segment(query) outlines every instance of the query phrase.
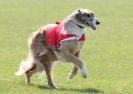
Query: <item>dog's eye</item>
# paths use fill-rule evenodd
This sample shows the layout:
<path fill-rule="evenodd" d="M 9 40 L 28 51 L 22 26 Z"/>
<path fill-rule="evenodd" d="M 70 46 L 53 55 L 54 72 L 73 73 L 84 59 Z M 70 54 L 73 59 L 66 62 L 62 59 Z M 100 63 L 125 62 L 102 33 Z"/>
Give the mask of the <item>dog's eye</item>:
<path fill-rule="evenodd" d="M 89 14 L 86 15 L 88 18 L 92 16 Z"/>

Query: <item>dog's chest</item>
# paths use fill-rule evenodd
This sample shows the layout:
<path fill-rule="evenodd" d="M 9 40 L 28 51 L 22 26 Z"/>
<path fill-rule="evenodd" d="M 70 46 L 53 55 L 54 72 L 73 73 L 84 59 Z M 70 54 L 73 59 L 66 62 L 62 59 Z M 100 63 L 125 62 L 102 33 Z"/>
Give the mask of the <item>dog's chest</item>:
<path fill-rule="evenodd" d="M 77 41 L 74 43 L 73 41 L 72 45 L 67 49 L 73 54 L 74 54 L 80 51 L 82 47 L 83 43 L 82 41 Z"/>

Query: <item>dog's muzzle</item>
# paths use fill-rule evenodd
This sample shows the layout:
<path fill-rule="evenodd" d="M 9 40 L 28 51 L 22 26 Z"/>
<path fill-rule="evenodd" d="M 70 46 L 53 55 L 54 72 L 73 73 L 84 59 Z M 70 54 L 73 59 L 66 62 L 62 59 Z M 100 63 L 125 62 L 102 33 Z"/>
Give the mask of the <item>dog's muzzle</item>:
<path fill-rule="evenodd" d="M 91 21 L 86 21 L 85 24 L 90 27 L 94 30 L 96 30 L 96 26 L 100 24 L 100 21 L 96 20 L 97 21 L 89 22 Z"/>
<path fill-rule="evenodd" d="M 86 22 L 86 24 L 94 30 L 96 30 L 96 25 L 95 27 L 92 23 Z"/>

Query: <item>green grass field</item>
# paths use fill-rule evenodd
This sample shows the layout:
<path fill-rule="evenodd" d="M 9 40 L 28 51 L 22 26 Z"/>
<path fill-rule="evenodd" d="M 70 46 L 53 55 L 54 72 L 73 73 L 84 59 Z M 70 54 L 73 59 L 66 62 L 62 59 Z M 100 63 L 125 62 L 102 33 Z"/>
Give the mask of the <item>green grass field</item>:
<path fill-rule="evenodd" d="M 133 94 L 133 1 L 131 0 L 70 0 L 0 0 L 0 94 Z M 100 20 L 101 24 L 95 33 L 92 29 L 87 29 L 87 33 L 88 39 L 85 44 L 81 52 L 81 57 L 86 65 L 89 71 L 89 75 L 87 79 L 82 79 L 80 72 L 76 75 L 74 79 L 70 80 L 67 80 L 67 75 L 71 69 L 73 65 L 65 63 L 60 63 L 55 66 L 53 70 L 54 80 L 59 89 L 53 90 L 49 89 L 47 83 L 46 76 L 42 79 L 38 79 L 36 75 L 32 77 L 33 85 L 29 86 L 25 84 L 23 77 L 17 77 L 13 74 L 17 71 L 20 61 L 25 58 L 26 58 L 28 50 L 27 47 L 27 39 L 31 32 L 35 31 L 44 25 L 49 23 L 53 23 L 58 20 L 62 20 L 66 16 L 70 14 L 74 10 L 78 8 L 85 8 L 92 9 Z"/>

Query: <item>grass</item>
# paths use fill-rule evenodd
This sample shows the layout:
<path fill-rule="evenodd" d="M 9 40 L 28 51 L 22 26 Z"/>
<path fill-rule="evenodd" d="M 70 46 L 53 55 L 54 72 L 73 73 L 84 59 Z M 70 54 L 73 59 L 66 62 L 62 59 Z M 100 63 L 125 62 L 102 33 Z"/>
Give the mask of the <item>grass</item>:
<path fill-rule="evenodd" d="M 133 15 L 132 10 L 133 10 L 132 5 L 133 1 L 129 0 L 93 0 L 89 1 L 85 0 L 84 1 L 80 0 L 75 0 L 73 1 L 67 0 L 10 0 L 0 0 L 0 56 L 1 54 L 0 61 L 0 94 L 44 94 L 106 94 L 132 94 L 133 90 L 133 36 L 132 38 L 133 32 L 133 23 L 132 19 Z M 15 77 L 14 73 L 18 68 L 19 63 L 22 59 L 26 57 L 28 49 L 26 43 L 30 33 L 36 30 L 42 26 L 49 23 L 53 23 L 57 20 L 62 20 L 63 18 L 74 10 L 81 7 L 91 9 L 96 12 L 97 17 L 101 20 L 102 24 L 98 27 L 97 32 L 93 32 L 91 29 L 87 29 L 87 33 L 88 39 L 85 44 L 83 48 L 81 53 L 81 57 L 84 61 L 89 71 L 89 76 L 86 80 L 82 78 L 80 72 L 78 74 L 75 78 L 71 80 L 67 80 L 67 74 L 71 69 L 72 65 L 64 63 L 57 64 L 53 71 L 54 79 L 58 87 L 57 91 L 49 89 L 47 84 L 46 77 L 44 79 L 40 79 L 36 76 L 32 77 L 33 85 L 29 86 L 25 84 L 23 77 Z"/>

